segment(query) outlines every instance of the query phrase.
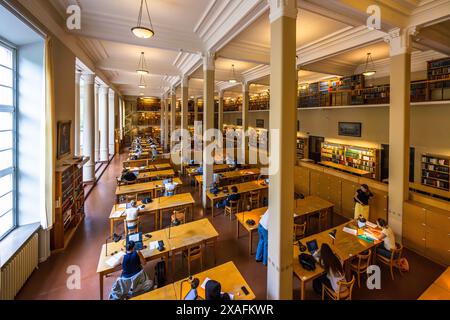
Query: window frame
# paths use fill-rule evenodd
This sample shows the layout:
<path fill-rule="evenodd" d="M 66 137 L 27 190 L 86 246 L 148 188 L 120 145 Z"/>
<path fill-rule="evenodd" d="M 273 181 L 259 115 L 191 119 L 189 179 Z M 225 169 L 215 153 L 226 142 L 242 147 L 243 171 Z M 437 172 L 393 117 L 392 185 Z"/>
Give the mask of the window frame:
<path fill-rule="evenodd" d="M 18 163 L 17 159 L 18 155 L 17 150 L 17 96 L 17 47 L 6 41 L 0 37 L 0 46 L 3 47 L 12 52 L 12 81 L 13 101 L 12 106 L 0 105 L 0 112 L 10 112 L 12 115 L 12 161 L 12 167 L 10 167 L 0 171 L 0 178 L 10 175 L 12 175 L 12 190 L 11 190 L 13 201 L 12 205 L 13 223 L 12 227 L 3 234 L 0 234 L 0 241 L 7 237 L 13 230 L 17 228 L 18 224 L 17 197 L 18 199 L 17 190 L 17 163 Z M 7 214 L 12 211 L 8 211 L 4 214 Z M 9 69 L 9 67 L 3 66 Z"/>

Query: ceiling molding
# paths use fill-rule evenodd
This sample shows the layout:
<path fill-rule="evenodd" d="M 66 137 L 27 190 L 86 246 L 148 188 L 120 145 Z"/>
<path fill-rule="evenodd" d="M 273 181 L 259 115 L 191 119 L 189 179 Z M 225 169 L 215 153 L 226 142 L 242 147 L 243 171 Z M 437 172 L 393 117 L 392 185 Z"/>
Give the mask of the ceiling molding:
<path fill-rule="evenodd" d="M 270 75 L 270 65 L 259 65 L 241 74 L 246 82 L 253 82 Z"/>

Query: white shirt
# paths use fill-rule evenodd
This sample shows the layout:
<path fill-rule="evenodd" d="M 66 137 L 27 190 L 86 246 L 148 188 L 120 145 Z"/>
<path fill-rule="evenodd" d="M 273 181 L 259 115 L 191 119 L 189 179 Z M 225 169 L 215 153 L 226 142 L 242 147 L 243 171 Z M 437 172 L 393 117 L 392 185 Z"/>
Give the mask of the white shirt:
<path fill-rule="evenodd" d="M 133 207 L 126 209 L 125 214 L 126 212 L 126 220 L 128 221 L 132 220 L 136 220 L 138 217 L 138 212 L 141 210 L 137 207 Z M 128 227 L 135 227 L 136 225 L 136 223 L 134 222 L 132 223 L 127 223 Z"/>
<path fill-rule="evenodd" d="M 171 183 L 166 183 L 164 186 L 166 191 L 170 191 L 170 192 L 175 190 L 175 189 L 178 184 L 179 183 L 175 183 L 173 182 Z"/>
<path fill-rule="evenodd" d="M 390 227 L 386 227 L 388 228 L 383 228 L 382 233 L 383 234 L 387 237 L 384 238 L 384 245 L 387 250 L 391 250 L 396 248 L 395 240 L 395 236 L 394 233 Z"/>
<path fill-rule="evenodd" d="M 327 278 L 329 279 L 332 286 L 332 289 L 336 292 L 338 292 L 338 288 L 339 288 L 338 282 L 341 281 L 345 280 L 344 275 L 336 274 L 335 274 L 330 270 L 327 274 Z"/>
<path fill-rule="evenodd" d="M 261 226 L 265 229 L 268 230 L 269 222 L 269 211 L 267 210 L 261 218 L 260 221 Z"/>

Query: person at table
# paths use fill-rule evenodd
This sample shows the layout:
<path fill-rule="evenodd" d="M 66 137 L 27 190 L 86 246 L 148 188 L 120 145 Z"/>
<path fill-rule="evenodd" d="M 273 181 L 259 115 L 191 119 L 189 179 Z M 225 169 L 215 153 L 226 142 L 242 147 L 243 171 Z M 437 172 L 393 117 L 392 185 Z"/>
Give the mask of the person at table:
<path fill-rule="evenodd" d="M 259 240 L 256 255 L 256 262 L 262 262 L 264 266 L 267 266 L 268 254 L 268 238 L 269 216 L 269 210 L 267 210 L 261 218 L 258 227 Z"/>
<path fill-rule="evenodd" d="M 386 258 L 390 258 L 391 256 L 391 251 L 392 249 L 396 249 L 396 246 L 395 235 L 392 229 L 390 228 L 385 220 L 381 218 L 379 218 L 378 220 L 377 218 L 377 223 L 378 227 L 382 229 L 381 233 L 382 233 L 380 240 L 383 240 L 383 243 L 378 246 L 376 250 L 378 254 L 380 254 Z"/>
<path fill-rule="evenodd" d="M 152 154 L 152 160 L 156 160 L 157 156 L 158 156 L 158 152 L 156 146 L 155 146 L 151 148 Z"/>
<path fill-rule="evenodd" d="M 319 261 L 326 273 L 313 281 L 313 288 L 316 293 L 321 295 L 322 291 L 322 284 L 335 291 L 338 292 L 339 287 L 338 283 L 341 281 L 345 281 L 345 273 L 341 262 L 338 256 L 334 253 L 329 245 L 325 243 L 323 243 L 320 249 L 319 254 L 320 256 Z"/>
<path fill-rule="evenodd" d="M 131 171 L 127 169 L 123 170 L 120 180 L 124 182 L 126 182 L 131 183 L 136 181 L 137 179 L 137 175 L 136 173 Z"/>
<path fill-rule="evenodd" d="M 175 193 L 176 188 L 178 184 L 179 183 L 174 182 L 172 177 L 168 179 L 166 179 L 164 183 L 165 192 L 165 196 L 173 196 Z"/>
<path fill-rule="evenodd" d="M 355 206 L 354 219 L 359 219 L 357 218 L 364 217 L 367 221 L 369 218 L 369 199 L 374 196 L 373 195 L 369 189 L 368 185 L 366 184 L 362 184 L 361 186 L 356 192 L 354 196 Z"/>
<path fill-rule="evenodd" d="M 218 282 L 214 280 L 210 280 L 206 283 L 205 288 L 205 300 L 218 301 L 226 301 L 230 300 L 230 298 L 229 294 L 221 292 L 221 284 Z"/>
<path fill-rule="evenodd" d="M 129 208 L 128 207 L 125 211 L 126 218 L 127 224 L 127 229 L 128 229 L 130 233 L 137 229 L 137 224 L 136 219 L 137 221 L 139 213 L 144 207 L 145 209 L 145 205 L 139 206 L 138 208 L 137 203 L 135 200 L 131 200 Z"/>
<path fill-rule="evenodd" d="M 148 276 L 143 269 L 146 264 L 146 260 L 141 252 L 135 250 L 135 242 L 130 240 L 126 246 L 126 252 L 117 263 L 122 265 L 122 273 L 113 286 L 109 298 L 111 300 L 124 300 L 144 293 L 150 291 L 153 287 L 153 281 Z"/>
<path fill-rule="evenodd" d="M 217 205 L 217 208 L 221 208 L 222 209 L 226 207 L 226 206 L 230 206 L 232 201 L 238 201 L 241 199 L 241 195 L 238 193 L 238 189 L 236 186 L 232 186 L 231 188 L 231 192 L 227 197 L 226 199 L 221 202 L 220 201 Z"/>

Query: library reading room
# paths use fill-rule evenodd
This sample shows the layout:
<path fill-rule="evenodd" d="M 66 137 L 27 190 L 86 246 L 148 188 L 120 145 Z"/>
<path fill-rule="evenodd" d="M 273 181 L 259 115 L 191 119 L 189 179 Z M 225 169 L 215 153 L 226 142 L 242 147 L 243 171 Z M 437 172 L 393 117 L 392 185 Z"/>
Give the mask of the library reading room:
<path fill-rule="evenodd" d="M 297 304 L 337 300 L 419 300 L 450 300 L 450 0 L 0 0 L 0 300 L 7 303 L 29 300 L 159 300 L 244 300 L 251 304 L 291 300 Z"/>

